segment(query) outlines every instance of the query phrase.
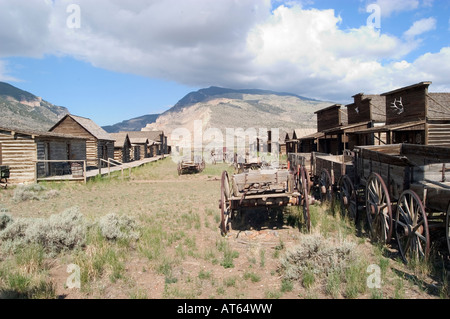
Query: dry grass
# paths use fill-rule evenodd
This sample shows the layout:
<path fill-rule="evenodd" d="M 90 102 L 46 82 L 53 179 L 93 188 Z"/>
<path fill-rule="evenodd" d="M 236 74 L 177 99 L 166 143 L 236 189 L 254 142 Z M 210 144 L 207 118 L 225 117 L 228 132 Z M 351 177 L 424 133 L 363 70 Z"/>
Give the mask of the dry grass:
<path fill-rule="evenodd" d="M 438 287 L 447 287 L 441 283 L 432 280 L 430 272 L 417 276 L 396 260 L 388 255 L 389 251 L 382 247 L 374 246 L 363 236 L 356 237 L 356 227 L 334 215 L 329 207 L 311 206 L 313 230 L 311 235 L 300 231 L 294 221 L 299 215 L 295 208 L 287 210 L 276 224 L 265 222 L 257 223 L 251 215 L 242 218 L 255 227 L 232 231 L 231 235 L 225 238 L 220 235 L 218 201 L 220 193 L 220 173 L 225 169 L 234 170 L 226 165 L 207 166 L 203 173 L 178 176 L 175 163 L 168 159 L 133 170 L 131 180 L 99 180 L 86 184 L 44 184 L 46 190 L 57 190 L 58 196 L 37 201 L 14 201 L 14 189 L 0 191 L 0 205 L 12 219 L 25 218 L 46 219 L 67 209 L 76 204 L 87 226 L 83 245 L 50 255 L 42 245 L 32 246 L 26 245 L 17 250 L 3 250 L 0 254 L 0 293 L 2 297 L 51 298 L 62 296 L 69 298 L 251 298 L 260 299 L 283 298 L 433 298 L 446 297 L 442 289 L 434 292 L 427 288 L 434 284 Z M 366 284 L 367 268 L 371 264 L 380 265 L 382 289 L 369 289 Z M 302 266 L 292 258 L 299 249 L 316 240 L 320 244 L 314 259 L 301 256 Z M 80 267 L 81 289 L 67 287 L 67 267 L 71 263 Z M 340 251 L 349 258 L 337 259 Z M 263 211 L 258 219 L 266 217 Z M 351 246 L 351 255 L 346 249 Z"/>

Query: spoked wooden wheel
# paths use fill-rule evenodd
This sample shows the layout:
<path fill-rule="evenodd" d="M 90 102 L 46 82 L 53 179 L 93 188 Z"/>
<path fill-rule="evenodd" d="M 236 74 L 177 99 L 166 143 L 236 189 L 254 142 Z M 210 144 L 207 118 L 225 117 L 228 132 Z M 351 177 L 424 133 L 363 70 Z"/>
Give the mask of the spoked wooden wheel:
<path fill-rule="evenodd" d="M 366 208 L 367 216 L 372 238 L 387 243 L 391 240 L 392 232 L 392 226 L 393 222 L 392 217 L 392 210 L 390 198 L 388 190 L 383 180 L 380 175 L 376 173 L 372 173 L 367 181 L 366 190 Z"/>
<path fill-rule="evenodd" d="M 447 244 L 449 252 L 450 255 L 450 203 L 449 203 L 446 214 L 446 232 Z"/>
<path fill-rule="evenodd" d="M 356 192 L 353 183 L 348 175 L 344 175 L 339 179 L 340 201 L 340 210 L 343 217 L 347 217 L 352 220 L 356 220 L 357 212 L 357 201 Z"/>
<path fill-rule="evenodd" d="M 326 169 L 322 169 L 319 179 L 319 184 L 320 198 L 322 202 L 326 202 L 324 201 L 331 202 L 332 200 L 332 181 L 331 177 L 329 173 Z"/>
<path fill-rule="evenodd" d="M 300 169 L 298 181 L 300 195 L 300 203 L 299 203 L 302 207 L 303 219 L 308 232 L 310 232 L 311 228 L 311 224 L 309 206 L 309 185 L 307 171 L 303 166 Z"/>
<path fill-rule="evenodd" d="M 404 261 L 407 263 L 409 259 L 414 258 L 418 260 L 425 260 L 428 256 L 430 248 L 430 243 L 428 223 L 424 207 L 421 200 L 417 194 L 410 190 L 406 190 L 401 195 L 397 207 L 395 225 L 396 236 L 400 252 Z"/>
<path fill-rule="evenodd" d="M 230 198 L 231 196 L 229 179 L 228 174 L 225 170 L 222 174 L 221 183 L 221 197 L 219 205 L 221 210 L 221 219 L 220 228 L 222 236 L 224 236 L 228 233 L 230 229 L 231 207 L 231 203 Z"/>

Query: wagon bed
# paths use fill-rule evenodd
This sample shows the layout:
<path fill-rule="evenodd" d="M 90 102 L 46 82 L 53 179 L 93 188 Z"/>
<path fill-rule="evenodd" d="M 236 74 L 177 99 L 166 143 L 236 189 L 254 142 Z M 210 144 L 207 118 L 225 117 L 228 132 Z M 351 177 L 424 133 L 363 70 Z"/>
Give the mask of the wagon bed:
<path fill-rule="evenodd" d="M 356 172 L 354 181 L 356 185 L 365 185 L 366 203 L 366 212 L 373 231 L 379 232 L 387 242 L 393 234 L 396 238 L 404 261 L 411 257 L 427 258 L 430 248 L 430 231 L 440 228 L 445 228 L 448 247 L 450 252 L 450 148 L 433 146 L 401 144 L 381 146 L 360 146 L 355 148 L 355 166 Z"/>
<path fill-rule="evenodd" d="M 230 229 L 230 223 L 234 212 L 238 212 L 245 208 L 272 207 L 280 207 L 292 205 L 302 205 L 303 209 L 303 215 L 308 229 L 310 228 L 309 207 L 307 199 L 306 188 L 300 193 L 294 184 L 295 176 L 287 169 L 260 169 L 232 175 L 230 180 L 228 173 L 225 170 L 222 175 L 221 186 L 221 198 L 219 202 L 219 207 L 221 210 L 221 224 L 220 228 L 223 235 L 227 234 Z M 306 186 L 304 177 L 300 184 Z"/>

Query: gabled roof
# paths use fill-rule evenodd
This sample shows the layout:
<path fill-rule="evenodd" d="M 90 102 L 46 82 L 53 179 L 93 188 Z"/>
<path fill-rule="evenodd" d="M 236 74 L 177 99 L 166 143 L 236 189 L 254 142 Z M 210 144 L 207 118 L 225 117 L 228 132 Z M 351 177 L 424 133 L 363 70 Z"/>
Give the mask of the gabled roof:
<path fill-rule="evenodd" d="M 128 133 L 130 140 L 137 138 L 145 138 L 151 141 L 159 142 L 160 140 L 160 135 L 165 133 L 162 132 L 164 131 L 129 131 L 121 133 Z"/>
<path fill-rule="evenodd" d="M 446 119 L 450 118 L 450 93 L 428 93 L 429 108 L 428 109 L 428 116 L 434 118 L 439 118 Z"/>
<path fill-rule="evenodd" d="M 131 137 L 130 140 L 132 144 L 149 144 L 149 139 L 144 137 Z"/>
<path fill-rule="evenodd" d="M 4 125 L 0 126 L 0 131 L 5 131 L 18 134 L 25 135 L 33 137 L 48 137 L 57 138 L 70 139 L 87 140 L 87 138 L 83 137 L 66 134 L 52 132 L 42 131 L 31 130 L 19 128 L 18 127 L 8 126 Z"/>
<path fill-rule="evenodd" d="M 82 117 L 69 114 L 67 114 L 51 128 L 50 128 L 49 132 L 53 130 L 58 126 L 68 117 L 72 118 L 75 121 L 93 136 L 97 139 L 100 140 L 110 140 L 110 141 L 114 140 L 109 134 L 93 121 L 90 119 Z"/>
<path fill-rule="evenodd" d="M 108 134 L 115 140 L 114 146 L 118 148 L 120 147 L 120 148 L 124 147 L 127 142 L 127 141 L 131 144 L 128 134 L 126 132 L 124 133 L 112 133 Z"/>

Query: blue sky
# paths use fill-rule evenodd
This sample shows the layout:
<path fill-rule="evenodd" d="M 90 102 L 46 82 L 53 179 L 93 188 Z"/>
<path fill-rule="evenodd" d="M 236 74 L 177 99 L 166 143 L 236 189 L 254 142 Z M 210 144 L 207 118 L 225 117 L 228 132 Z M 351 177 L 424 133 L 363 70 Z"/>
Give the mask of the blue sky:
<path fill-rule="evenodd" d="M 301 1 L 257 0 L 230 1 L 226 0 L 165 0 L 161 1 L 139 0 L 128 1 L 110 0 L 0 0 L 0 81 L 4 81 L 42 97 L 49 102 L 67 107 L 71 113 L 91 118 L 101 125 L 108 125 L 145 114 L 162 113 L 189 92 L 213 85 L 235 88 L 257 88 L 296 93 L 303 96 L 342 103 L 350 102 L 352 95 L 360 92 L 379 93 L 423 81 L 432 81 L 431 91 L 450 91 L 450 2 L 445 0 L 305 0 Z M 369 5 L 375 5 L 380 28 L 368 27 L 367 22 L 372 13 L 366 10 Z"/>

